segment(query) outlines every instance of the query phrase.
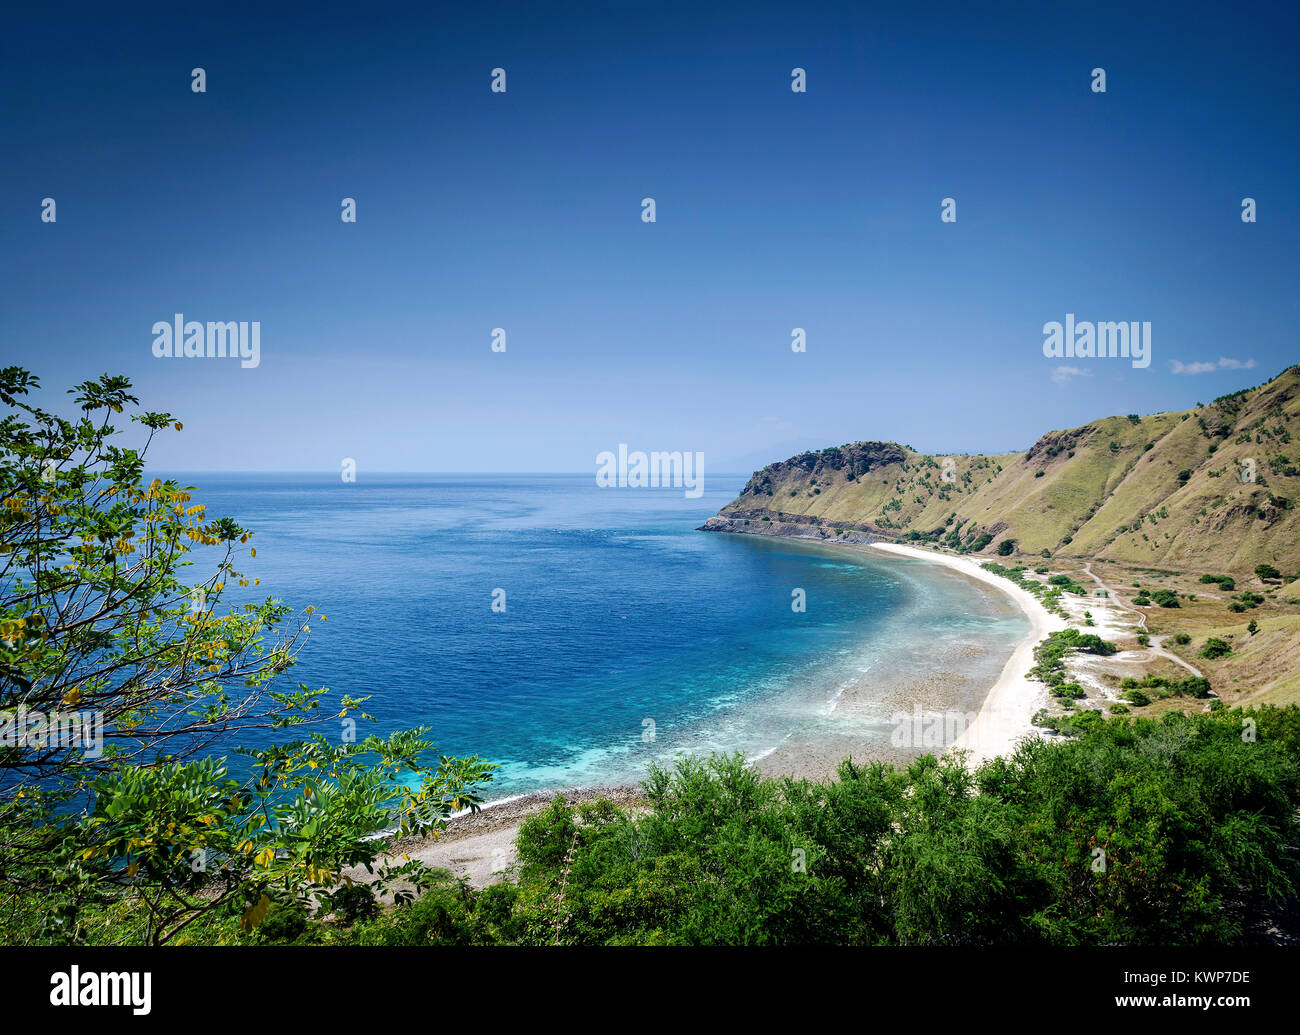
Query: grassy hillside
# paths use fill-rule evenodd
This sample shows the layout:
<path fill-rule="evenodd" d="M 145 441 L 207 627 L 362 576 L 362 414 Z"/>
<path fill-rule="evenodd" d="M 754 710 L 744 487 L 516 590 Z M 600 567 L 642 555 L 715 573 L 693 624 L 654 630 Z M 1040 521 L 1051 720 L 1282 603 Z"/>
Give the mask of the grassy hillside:
<path fill-rule="evenodd" d="M 1104 417 L 1076 429 L 1047 432 L 1025 454 L 931 456 L 891 442 L 860 442 L 803 454 L 756 471 L 739 497 L 706 524 L 706 529 L 755 531 L 808 529 L 831 538 L 858 532 L 937 544 L 972 553 L 1010 552 L 1101 559 L 1187 571 L 1248 572 L 1261 563 L 1271 563 L 1290 576 L 1300 569 L 1300 366 L 1293 366 L 1266 384 L 1226 396 L 1184 412 Z"/>

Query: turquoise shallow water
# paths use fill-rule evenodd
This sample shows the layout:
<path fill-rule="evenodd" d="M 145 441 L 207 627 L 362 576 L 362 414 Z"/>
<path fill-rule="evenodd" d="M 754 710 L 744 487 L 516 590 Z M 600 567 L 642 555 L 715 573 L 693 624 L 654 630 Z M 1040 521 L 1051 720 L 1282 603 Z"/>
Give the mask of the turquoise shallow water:
<path fill-rule="evenodd" d="M 872 709 L 872 680 L 893 686 L 934 666 L 936 642 L 981 644 L 963 663 L 965 676 L 988 686 L 1027 625 L 965 581 L 931 564 L 881 559 L 796 541 L 696 532 L 697 526 L 737 494 L 745 478 L 711 477 L 700 500 L 666 489 L 599 489 L 591 476 L 375 476 L 350 484 L 315 475 L 185 475 L 211 516 L 229 514 L 256 532 L 257 558 L 241 569 L 260 578 L 261 588 L 297 606 L 313 604 L 328 616 L 290 675 L 299 681 L 366 696 L 382 731 L 427 722 L 442 754 L 479 754 L 501 765 L 490 797 L 561 787 L 637 782 L 649 761 L 685 751 L 742 750 L 752 757 L 852 722 L 857 736 L 885 738 L 896 699 Z M 835 704 L 845 687 L 861 686 L 850 721 Z M 791 610 L 794 589 L 806 592 L 807 612 Z M 493 590 L 504 590 L 506 611 L 492 612 Z"/>

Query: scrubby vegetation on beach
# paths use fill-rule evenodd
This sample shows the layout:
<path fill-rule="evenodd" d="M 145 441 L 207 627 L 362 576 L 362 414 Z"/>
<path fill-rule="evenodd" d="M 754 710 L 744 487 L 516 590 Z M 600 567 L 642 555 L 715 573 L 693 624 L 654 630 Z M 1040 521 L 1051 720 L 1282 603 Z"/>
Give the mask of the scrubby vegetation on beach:
<path fill-rule="evenodd" d="M 1062 592 L 1069 592 L 1081 596 L 1086 595 L 1086 590 L 1068 575 L 1056 575 L 1043 582 L 1024 576 L 1029 569 L 1025 566 L 1007 567 L 996 562 L 985 562 L 980 566 L 991 573 L 1005 578 L 1036 597 L 1046 610 L 1061 617 L 1066 617 L 1067 613 L 1061 604 Z M 1040 568 L 1039 573 L 1046 572 L 1047 568 Z"/>
<path fill-rule="evenodd" d="M 1300 804 L 1300 708 L 1190 716 L 1171 712 L 1158 720 L 1075 716 L 1079 736 L 1060 743 L 1032 742 L 971 772 L 956 760 L 923 757 L 902 770 L 882 763 L 843 763 L 834 782 L 764 778 L 737 758 L 717 757 L 656 771 L 646 784 L 649 812 L 626 811 L 601 800 L 572 808 L 561 798 L 520 828 L 518 868 L 504 880 L 479 891 L 447 877 L 409 906 L 311 917 L 302 902 L 277 902 L 267 917 L 274 925 L 251 935 L 239 934 L 235 922 L 210 927 L 205 938 L 263 943 L 608 945 L 612 944 L 1185 945 L 1256 942 L 1261 922 L 1295 899 L 1298 883 L 1296 807 Z"/>

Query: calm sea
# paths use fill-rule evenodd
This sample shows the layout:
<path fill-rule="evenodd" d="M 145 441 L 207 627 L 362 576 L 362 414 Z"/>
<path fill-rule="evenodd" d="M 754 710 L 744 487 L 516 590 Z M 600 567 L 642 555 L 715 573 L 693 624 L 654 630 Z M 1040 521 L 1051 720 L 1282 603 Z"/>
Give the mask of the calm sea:
<path fill-rule="evenodd" d="M 634 783 L 644 777 L 646 764 L 681 752 L 740 751 L 756 758 L 825 724 L 843 687 L 904 663 L 914 667 L 937 638 L 959 634 L 993 649 L 973 674 L 991 684 L 1012 646 L 1027 628 L 1020 616 L 989 608 L 986 595 L 930 564 L 871 558 L 804 542 L 696 532 L 697 526 L 740 492 L 745 477 L 712 476 L 702 499 L 686 499 L 680 489 L 602 489 L 585 476 L 374 475 L 346 485 L 336 476 L 187 474 L 210 518 L 227 514 L 254 531 L 257 556 L 238 567 L 262 580 L 259 589 L 299 608 L 311 604 L 327 616 L 287 679 L 370 697 L 379 732 L 428 723 L 440 754 L 478 754 L 502 766 L 488 797 L 563 787 Z M 887 739 L 890 707 L 883 701 L 875 725 Z M 796 588 L 806 594 L 806 612 L 791 609 Z M 504 613 L 491 605 L 504 591 Z"/>

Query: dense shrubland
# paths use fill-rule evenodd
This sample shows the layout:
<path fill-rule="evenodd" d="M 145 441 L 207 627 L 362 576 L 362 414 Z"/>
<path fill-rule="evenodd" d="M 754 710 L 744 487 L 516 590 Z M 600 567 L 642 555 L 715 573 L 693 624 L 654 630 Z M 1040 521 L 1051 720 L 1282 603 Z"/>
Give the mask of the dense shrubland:
<path fill-rule="evenodd" d="M 903 768 L 845 761 L 835 782 L 766 779 L 735 757 L 681 762 L 673 771 L 655 770 L 645 786 L 652 808 L 638 815 L 602 801 L 570 808 L 561 798 L 524 824 L 519 836 L 519 868 L 509 879 L 479 892 L 448 878 L 414 904 L 348 926 L 304 920 L 296 927 L 298 939 L 405 945 L 488 943 L 533 944 L 1202 944 L 1252 941 L 1257 920 L 1297 894 L 1296 809 L 1300 796 L 1300 708 L 1187 716 L 1173 711 L 1157 720 L 1074 716 L 1079 735 L 1065 742 L 1032 742 L 971 772 L 955 760 L 924 757 Z"/>

